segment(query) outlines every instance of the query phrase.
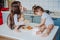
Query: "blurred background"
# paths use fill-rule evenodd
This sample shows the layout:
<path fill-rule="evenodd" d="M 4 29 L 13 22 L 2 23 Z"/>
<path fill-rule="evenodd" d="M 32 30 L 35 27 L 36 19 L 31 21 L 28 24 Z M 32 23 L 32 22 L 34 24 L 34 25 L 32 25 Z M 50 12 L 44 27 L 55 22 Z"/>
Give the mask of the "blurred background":
<path fill-rule="evenodd" d="M 7 17 L 10 12 L 9 10 L 12 8 L 10 7 L 12 2 L 15 1 L 20 1 L 23 7 L 27 8 L 27 10 L 23 12 L 26 19 L 29 20 L 34 23 L 40 23 L 40 16 L 37 16 L 33 15 L 32 8 L 32 6 L 36 4 L 37 5 L 39 5 L 44 8 L 44 9 L 48 14 L 52 16 L 52 20 L 53 19 L 56 26 L 59 26 L 59 29 L 56 36 L 56 40 L 60 40 L 59 36 L 60 38 L 60 0 L 0 0 L 0 8 L 2 12 L 3 19 L 3 23 L 6 23 L 7 19 Z M 4 10 L 1 9 L 2 7 L 3 9 Z M 6 8 L 8 9 L 5 9 Z M 38 19 L 38 20 L 37 21 L 37 19 Z"/>

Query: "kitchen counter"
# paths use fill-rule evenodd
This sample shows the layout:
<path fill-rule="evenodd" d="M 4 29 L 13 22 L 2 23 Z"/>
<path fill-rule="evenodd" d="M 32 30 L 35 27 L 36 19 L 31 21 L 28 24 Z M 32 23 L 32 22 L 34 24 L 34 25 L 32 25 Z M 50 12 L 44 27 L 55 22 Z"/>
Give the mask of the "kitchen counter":
<path fill-rule="evenodd" d="M 60 18 L 60 13 L 58 12 L 50 14 L 53 18 Z M 10 11 L 0 11 L 3 13 L 8 13 L 9 15 Z M 26 15 L 35 16 L 39 16 L 38 15 L 30 14 L 23 14 Z"/>

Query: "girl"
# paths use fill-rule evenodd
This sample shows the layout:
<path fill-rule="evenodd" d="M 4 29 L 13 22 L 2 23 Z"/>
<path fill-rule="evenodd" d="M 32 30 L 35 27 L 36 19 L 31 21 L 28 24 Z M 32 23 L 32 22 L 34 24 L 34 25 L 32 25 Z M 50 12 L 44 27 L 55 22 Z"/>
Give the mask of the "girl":
<path fill-rule="evenodd" d="M 12 29 L 15 29 L 15 31 L 19 31 L 20 27 L 23 26 L 24 26 L 24 17 L 22 13 L 21 12 L 20 6 L 21 6 L 20 2 L 18 1 L 14 1 L 13 3 L 12 1 L 11 8 L 11 12 L 8 16 L 7 18 L 7 22 L 8 26 Z"/>
<path fill-rule="evenodd" d="M 39 6 L 36 6 L 34 9 L 34 14 L 37 15 L 41 16 L 41 23 L 37 26 L 39 27 L 39 31 L 35 32 L 38 34 L 43 33 L 44 36 L 50 35 L 49 34 L 53 28 L 54 27 L 54 23 L 51 17 L 49 16 L 51 15 L 46 14 L 48 13 L 45 13 L 43 8 Z"/>

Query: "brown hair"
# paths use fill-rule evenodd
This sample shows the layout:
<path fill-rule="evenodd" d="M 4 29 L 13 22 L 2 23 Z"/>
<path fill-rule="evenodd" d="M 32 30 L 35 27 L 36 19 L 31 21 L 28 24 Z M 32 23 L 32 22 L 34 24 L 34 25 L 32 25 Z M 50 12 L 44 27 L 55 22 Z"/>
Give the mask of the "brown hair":
<path fill-rule="evenodd" d="M 35 5 L 31 8 L 33 9 L 37 6 Z"/>
<path fill-rule="evenodd" d="M 44 9 L 40 6 L 36 6 L 34 9 L 35 12 L 38 8 L 39 9 L 43 12 L 44 12 Z"/>
<path fill-rule="evenodd" d="M 10 24 L 9 25 L 12 30 L 15 24 L 14 21 L 14 15 L 17 14 L 18 16 L 17 20 L 18 18 L 18 22 L 20 17 L 21 17 L 21 11 L 19 7 L 20 7 L 19 4 L 20 6 L 20 2 L 18 1 L 14 1 L 13 3 L 12 1 L 11 8 L 11 12 L 8 16 L 7 21 L 9 18 Z M 17 10 L 14 10 L 13 7 L 17 8 Z M 7 23 L 8 25 L 8 20 Z"/>

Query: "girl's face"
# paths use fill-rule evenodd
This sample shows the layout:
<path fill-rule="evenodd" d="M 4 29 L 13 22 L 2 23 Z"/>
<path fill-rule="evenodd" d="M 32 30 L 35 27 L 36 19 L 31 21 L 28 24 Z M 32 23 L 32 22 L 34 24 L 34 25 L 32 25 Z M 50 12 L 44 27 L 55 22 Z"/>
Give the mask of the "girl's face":
<path fill-rule="evenodd" d="M 23 12 L 23 8 L 21 4 L 22 3 L 18 3 L 19 7 L 21 11 L 22 12 Z"/>
<path fill-rule="evenodd" d="M 12 6 L 12 9 L 15 14 L 20 12 L 19 5 L 15 4 Z"/>
<path fill-rule="evenodd" d="M 18 7 L 20 7 L 16 4 L 15 3 L 12 7 L 12 10 L 18 10 Z"/>
<path fill-rule="evenodd" d="M 34 13 L 37 15 L 41 16 L 42 14 L 42 10 L 41 12 L 38 8 L 37 10 L 34 10 Z"/>

